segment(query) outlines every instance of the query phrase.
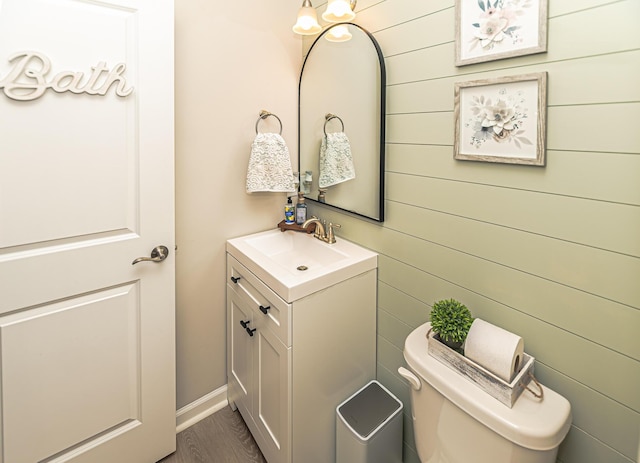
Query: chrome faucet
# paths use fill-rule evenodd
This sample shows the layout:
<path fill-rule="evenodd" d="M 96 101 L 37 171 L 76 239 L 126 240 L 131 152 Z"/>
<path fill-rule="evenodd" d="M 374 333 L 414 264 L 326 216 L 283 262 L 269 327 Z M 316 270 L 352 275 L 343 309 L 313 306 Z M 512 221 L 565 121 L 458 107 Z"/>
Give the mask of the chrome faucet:
<path fill-rule="evenodd" d="M 323 223 L 320 219 L 313 215 L 311 218 L 302 223 L 302 228 L 306 228 L 312 223 L 316 224 L 314 235 L 314 237 L 330 244 L 334 244 L 336 241 L 335 236 L 333 231 L 333 227 L 341 228 L 339 224 L 329 223 L 329 227 L 328 232 L 325 231 L 325 227 Z"/>

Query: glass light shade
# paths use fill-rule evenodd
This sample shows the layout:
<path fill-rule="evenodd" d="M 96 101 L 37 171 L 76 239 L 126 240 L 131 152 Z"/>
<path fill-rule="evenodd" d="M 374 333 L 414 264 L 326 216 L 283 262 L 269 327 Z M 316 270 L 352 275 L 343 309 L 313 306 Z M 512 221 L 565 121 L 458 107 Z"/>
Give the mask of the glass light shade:
<path fill-rule="evenodd" d="M 349 31 L 346 25 L 336 25 L 329 30 L 325 36 L 326 40 L 333 42 L 345 42 L 351 39 L 353 35 Z"/>
<path fill-rule="evenodd" d="M 354 19 L 356 15 L 352 10 L 350 4 L 347 0 L 329 0 L 326 11 L 322 14 L 322 18 L 328 22 L 341 22 L 350 21 Z"/>
<path fill-rule="evenodd" d="M 315 9 L 311 6 L 304 6 L 304 3 L 299 11 L 296 24 L 293 27 L 293 31 L 298 34 L 303 35 L 313 35 L 318 33 L 321 31 L 321 27 L 318 23 Z"/>

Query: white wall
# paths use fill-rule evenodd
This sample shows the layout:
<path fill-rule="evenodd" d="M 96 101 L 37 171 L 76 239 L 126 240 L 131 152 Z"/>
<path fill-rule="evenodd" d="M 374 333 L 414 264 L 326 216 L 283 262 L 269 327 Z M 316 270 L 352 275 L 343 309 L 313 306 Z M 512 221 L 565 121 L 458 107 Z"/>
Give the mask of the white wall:
<path fill-rule="evenodd" d="M 225 283 L 225 239 L 274 227 L 282 219 L 286 195 L 273 193 L 248 195 L 245 191 L 245 177 L 251 143 L 255 135 L 255 123 L 261 108 L 279 115 L 284 127 L 283 135 L 297 164 L 297 99 L 298 77 L 302 63 L 300 38 L 291 31 L 300 4 L 299 0 L 274 0 L 267 2 L 250 2 L 211 0 L 176 0 L 176 36 L 175 81 L 176 115 L 177 307 L 177 407 L 182 407 L 226 384 Z M 260 129 L 269 131 L 278 129 L 270 117 Z"/>

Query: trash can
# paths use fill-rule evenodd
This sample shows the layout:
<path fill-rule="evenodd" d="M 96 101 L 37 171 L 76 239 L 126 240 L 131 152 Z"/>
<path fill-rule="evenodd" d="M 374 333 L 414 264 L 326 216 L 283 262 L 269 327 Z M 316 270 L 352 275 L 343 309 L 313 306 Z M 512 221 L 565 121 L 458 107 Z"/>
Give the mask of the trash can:
<path fill-rule="evenodd" d="M 336 463 L 402 463 L 402 414 L 403 404 L 396 397 L 377 381 L 373 380 L 336 407 Z"/>

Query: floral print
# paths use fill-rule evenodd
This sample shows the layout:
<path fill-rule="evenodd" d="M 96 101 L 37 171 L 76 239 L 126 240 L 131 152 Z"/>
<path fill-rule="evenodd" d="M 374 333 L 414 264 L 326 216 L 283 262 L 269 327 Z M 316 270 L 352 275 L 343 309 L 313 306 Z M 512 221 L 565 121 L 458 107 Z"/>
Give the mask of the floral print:
<path fill-rule="evenodd" d="M 512 45 L 516 45 L 522 42 L 522 38 L 520 32 L 521 26 L 518 21 L 520 17 L 525 14 L 525 9 L 532 7 L 531 0 L 493 0 L 478 0 L 478 5 L 481 11 L 476 22 L 472 24 L 473 28 L 473 37 L 471 41 L 470 51 L 474 49 L 479 45 L 485 51 L 491 50 L 503 43 L 510 41 Z"/>
<path fill-rule="evenodd" d="M 473 116 L 466 123 L 466 127 L 471 128 L 473 133 L 469 143 L 477 149 L 484 143 L 490 140 L 498 143 L 513 142 L 518 149 L 523 145 L 532 145 L 531 141 L 526 137 L 524 127 L 528 117 L 528 113 L 522 91 L 517 91 L 513 94 L 509 95 L 506 88 L 499 89 L 497 101 L 484 95 L 473 96 L 470 111 Z"/>

